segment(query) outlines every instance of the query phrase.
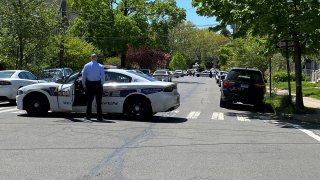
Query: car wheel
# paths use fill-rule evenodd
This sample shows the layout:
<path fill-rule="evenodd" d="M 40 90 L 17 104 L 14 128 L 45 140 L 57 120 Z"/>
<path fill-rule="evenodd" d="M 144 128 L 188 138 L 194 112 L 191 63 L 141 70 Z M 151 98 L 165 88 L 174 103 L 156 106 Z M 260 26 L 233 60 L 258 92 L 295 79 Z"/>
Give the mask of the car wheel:
<path fill-rule="evenodd" d="M 220 98 L 220 107 L 225 108 L 226 108 L 227 102 L 222 100 L 222 98 Z"/>
<path fill-rule="evenodd" d="M 126 106 L 126 113 L 129 117 L 133 119 L 143 120 L 147 120 L 152 116 L 151 107 L 150 109 L 150 104 L 145 99 L 141 98 L 132 98 L 127 102 L 125 108 Z"/>
<path fill-rule="evenodd" d="M 30 96 L 26 102 L 26 110 L 29 115 L 33 116 L 37 116 L 46 114 L 48 111 L 48 105 L 44 98 L 40 96 L 41 97 L 36 96 L 32 96 L 31 98 Z"/>
<path fill-rule="evenodd" d="M 258 111 L 260 111 L 264 110 L 264 106 L 265 107 L 263 102 L 258 102 L 254 104 L 254 105 Z"/>

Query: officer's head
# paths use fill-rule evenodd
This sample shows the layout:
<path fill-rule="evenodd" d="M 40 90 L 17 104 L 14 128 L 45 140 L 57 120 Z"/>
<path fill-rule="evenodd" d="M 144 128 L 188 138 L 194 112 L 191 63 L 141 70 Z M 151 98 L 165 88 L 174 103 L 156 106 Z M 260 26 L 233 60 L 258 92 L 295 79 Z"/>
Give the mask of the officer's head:
<path fill-rule="evenodd" d="M 92 60 L 97 60 L 97 55 L 96 54 L 92 54 L 91 57 Z"/>

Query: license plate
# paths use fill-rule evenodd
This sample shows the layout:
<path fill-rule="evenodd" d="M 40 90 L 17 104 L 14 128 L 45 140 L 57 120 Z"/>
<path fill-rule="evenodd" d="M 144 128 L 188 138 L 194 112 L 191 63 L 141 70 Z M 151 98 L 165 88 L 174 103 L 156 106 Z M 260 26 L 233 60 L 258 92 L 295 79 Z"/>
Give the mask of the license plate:
<path fill-rule="evenodd" d="M 239 87 L 244 88 L 248 88 L 248 84 L 241 84 L 241 86 Z"/>

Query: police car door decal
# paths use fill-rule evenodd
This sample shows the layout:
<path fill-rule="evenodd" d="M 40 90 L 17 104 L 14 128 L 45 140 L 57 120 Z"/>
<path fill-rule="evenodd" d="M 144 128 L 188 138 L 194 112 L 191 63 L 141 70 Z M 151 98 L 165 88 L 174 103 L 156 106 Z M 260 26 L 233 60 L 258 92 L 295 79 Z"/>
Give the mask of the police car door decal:
<path fill-rule="evenodd" d="M 67 110 L 72 110 L 73 98 L 74 100 L 73 94 L 74 96 L 73 90 L 74 85 L 72 84 L 64 84 L 60 86 L 59 85 L 58 96 L 58 104 L 60 109 Z"/>

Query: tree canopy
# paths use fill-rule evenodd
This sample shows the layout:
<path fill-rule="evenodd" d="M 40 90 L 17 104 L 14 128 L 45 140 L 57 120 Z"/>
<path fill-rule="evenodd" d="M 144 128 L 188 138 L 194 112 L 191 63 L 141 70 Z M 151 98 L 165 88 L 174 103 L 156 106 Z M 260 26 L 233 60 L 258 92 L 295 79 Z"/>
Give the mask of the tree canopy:
<path fill-rule="evenodd" d="M 212 66 L 216 66 L 218 61 L 216 53 L 219 47 L 223 46 L 230 41 L 229 39 L 220 34 L 212 32 L 207 29 L 199 29 L 195 27 L 195 25 L 190 22 L 186 22 L 179 24 L 174 28 L 170 32 L 170 44 L 173 53 L 177 52 L 181 53 L 189 58 L 194 63 L 195 60 L 198 60 L 206 64 L 207 68 L 211 68 Z M 190 69 L 190 64 L 188 64 L 188 65 Z"/>
<path fill-rule="evenodd" d="M 91 1 L 83 0 L 72 0 L 70 3 L 71 7 L 79 16 L 76 21 L 75 32 L 100 49 L 106 54 L 125 54 L 130 46 L 134 47 L 153 46 L 167 52 L 169 51 L 168 40 L 168 35 L 169 29 L 173 28 L 178 23 L 182 22 L 185 18 L 186 14 L 184 9 L 177 7 L 175 0 L 156 0 L 152 1 L 138 0 L 122 0 L 118 1 L 112 0 L 95 0 Z M 121 66 L 125 67 L 125 62 L 123 61 Z"/>
<path fill-rule="evenodd" d="M 258 39 L 254 38 L 247 38 L 245 39 L 241 38 L 237 38 L 218 50 L 218 54 L 220 62 L 221 69 L 226 70 L 227 70 L 233 67 L 238 67 L 257 68 L 263 72 L 265 72 L 268 68 L 268 62 L 264 54 L 265 46 L 264 48 L 264 43 Z"/>
<path fill-rule="evenodd" d="M 42 0 L 35 0 L 31 1 L 27 0 L 9 0 L 0 2 L 0 49 L 1 58 L 8 62 L 10 69 L 14 67 L 19 69 L 28 67 L 32 68 L 37 63 L 37 59 L 42 59 L 42 62 L 50 61 L 50 59 L 57 55 L 51 52 L 58 52 L 58 47 L 53 45 L 57 42 L 55 37 L 60 19 L 58 15 L 59 9 L 58 5 L 54 3 L 49 3 Z"/>

